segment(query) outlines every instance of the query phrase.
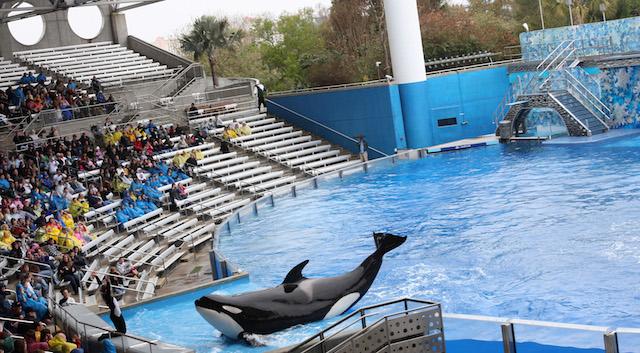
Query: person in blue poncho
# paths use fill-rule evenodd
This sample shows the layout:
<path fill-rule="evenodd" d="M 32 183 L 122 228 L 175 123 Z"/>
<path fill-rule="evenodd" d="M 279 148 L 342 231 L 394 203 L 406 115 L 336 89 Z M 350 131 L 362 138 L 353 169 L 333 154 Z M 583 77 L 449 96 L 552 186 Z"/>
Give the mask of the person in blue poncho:
<path fill-rule="evenodd" d="M 136 201 L 136 208 L 143 210 L 145 214 L 153 211 L 157 209 L 157 207 L 154 203 L 149 201 L 143 196 L 142 195 L 138 201 Z"/>
<path fill-rule="evenodd" d="M 38 187 L 37 187 L 32 191 L 31 195 L 32 201 L 35 205 L 36 200 L 37 201 L 41 201 L 43 202 L 48 200 L 48 196 L 42 192 L 40 188 Z"/>
<path fill-rule="evenodd" d="M 67 209 L 69 205 L 69 201 L 66 199 L 62 197 L 55 195 L 51 198 L 51 205 L 53 210 L 63 210 Z"/>
<path fill-rule="evenodd" d="M 31 285 L 32 275 L 29 273 L 22 273 L 19 282 L 16 287 L 16 300 L 22 305 L 25 310 L 29 309 L 34 310 L 39 321 L 43 320 L 48 315 L 48 309 L 46 299 L 38 296 Z"/>
<path fill-rule="evenodd" d="M 166 185 L 173 184 L 173 179 L 169 177 L 162 172 L 158 175 L 158 179 L 159 181 L 162 185 Z"/>
<path fill-rule="evenodd" d="M 116 212 L 115 216 L 119 224 L 120 223 L 124 223 L 130 220 L 129 215 L 125 211 L 124 207 L 120 206 Z"/>
<path fill-rule="evenodd" d="M 147 185 L 152 188 L 156 189 L 161 187 L 163 186 L 158 179 L 157 176 L 153 176 L 147 181 Z"/>
<path fill-rule="evenodd" d="M 114 344 L 111 340 L 112 339 L 107 338 L 107 339 L 102 340 L 102 343 L 103 347 L 101 352 L 99 353 L 117 353 L 116 348 Z"/>
<path fill-rule="evenodd" d="M 7 180 L 5 175 L 2 175 L 0 178 L 0 188 L 5 190 L 10 188 L 10 182 Z"/>
<path fill-rule="evenodd" d="M 160 175 L 169 173 L 168 172 L 169 170 L 168 164 L 167 166 L 166 162 L 162 161 L 161 163 L 157 163 L 156 168 L 160 170 Z"/>
<path fill-rule="evenodd" d="M 185 173 L 178 169 L 175 169 L 171 171 L 171 177 L 175 180 L 173 181 L 178 181 L 183 180 L 188 178 L 188 177 Z"/>
<path fill-rule="evenodd" d="M 145 213 L 142 209 L 134 205 L 133 206 L 129 206 L 125 208 L 125 212 L 126 212 L 130 219 L 130 220 L 143 216 Z"/>
<path fill-rule="evenodd" d="M 46 75 L 42 72 L 40 72 L 37 77 L 37 79 L 36 77 L 37 83 L 44 85 L 47 79 Z"/>

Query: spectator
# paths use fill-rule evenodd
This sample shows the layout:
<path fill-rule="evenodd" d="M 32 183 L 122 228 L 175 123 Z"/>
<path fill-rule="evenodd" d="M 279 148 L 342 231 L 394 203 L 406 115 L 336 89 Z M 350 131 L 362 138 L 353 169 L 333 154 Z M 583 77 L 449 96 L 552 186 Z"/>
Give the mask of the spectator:
<path fill-rule="evenodd" d="M 68 282 L 71 288 L 76 296 L 79 292 L 80 283 L 79 272 L 69 255 L 64 254 L 60 265 L 58 270 L 59 278 L 63 281 Z"/>
<path fill-rule="evenodd" d="M 136 268 L 129 260 L 124 257 L 121 257 L 118 261 L 116 265 L 117 270 L 118 272 L 121 276 L 130 277 L 139 277 L 139 273 Z"/>
<path fill-rule="evenodd" d="M 362 162 L 364 162 L 368 161 L 368 144 L 365 139 L 363 134 L 357 136 L 358 140 L 358 145 L 359 155 Z"/>
<path fill-rule="evenodd" d="M 59 300 L 58 304 L 61 306 L 68 306 L 74 304 L 75 304 L 75 300 L 71 297 L 67 288 L 62 288 L 61 291 L 62 298 Z"/>
<path fill-rule="evenodd" d="M 31 285 L 32 277 L 30 273 L 22 273 L 20 279 L 20 280 L 16 287 L 16 297 L 18 302 L 26 309 L 30 309 L 34 311 L 38 320 L 41 321 L 48 315 L 48 310 L 46 300 L 45 298 L 38 296 Z"/>
<path fill-rule="evenodd" d="M 102 87 L 100 82 L 95 75 L 91 80 L 91 87 L 94 93 L 96 93 L 102 91 Z"/>
<path fill-rule="evenodd" d="M 251 134 L 252 133 L 251 129 L 247 123 L 246 122 L 242 122 L 240 125 L 239 130 L 241 136 L 247 136 Z"/>
<path fill-rule="evenodd" d="M 38 75 L 36 79 L 37 83 L 40 85 L 44 86 L 47 80 L 47 78 L 45 74 L 41 71 Z"/>
<path fill-rule="evenodd" d="M 194 104 L 193 102 L 188 110 L 187 114 L 189 117 L 193 117 L 197 115 L 198 115 L 198 111 L 199 109 L 195 106 L 195 102 Z"/>

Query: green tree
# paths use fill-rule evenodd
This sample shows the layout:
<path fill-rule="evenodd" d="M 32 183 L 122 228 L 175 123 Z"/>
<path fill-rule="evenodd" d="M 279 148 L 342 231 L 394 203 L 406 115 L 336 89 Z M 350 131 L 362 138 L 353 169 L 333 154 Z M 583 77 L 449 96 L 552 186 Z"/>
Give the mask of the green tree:
<path fill-rule="evenodd" d="M 257 19 L 253 29 L 257 45 L 261 54 L 262 63 L 271 76 L 264 79 L 266 84 L 272 90 L 304 88 L 310 86 L 309 73 L 311 68 L 323 61 L 325 50 L 324 43 L 321 33 L 320 26 L 316 23 L 311 9 L 304 9 L 295 14 L 286 14 L 281 16 L 275 21 L 267 18 Z"/>
<path fill-rule="evenodd" d="M 213 16 L 204 15 L 194 21 L 192 28 L 189 32 L 180 36 L 179 40 L 181 48 L 184 52 L 192 54 L 195 60 L 207 60 L 214 87 L 217 87 L 216 62 L 216 55 L 218 50 L 231 48 L 236 41 L 243 36 L 241 32 L 233 32 L 230 28 L 228 20 L 224 18 L 219 19 Z"/>

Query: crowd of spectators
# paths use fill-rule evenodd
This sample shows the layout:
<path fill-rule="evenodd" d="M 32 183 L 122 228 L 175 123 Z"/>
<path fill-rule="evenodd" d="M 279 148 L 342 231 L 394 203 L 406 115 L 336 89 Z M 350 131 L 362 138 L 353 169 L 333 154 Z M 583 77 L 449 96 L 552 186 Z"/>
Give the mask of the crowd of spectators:
<path fill-rule="evenodd" d="M 73 336 L 69 341 L 63 333 L 53 333 L 46 329 L 50 315 L 46 299 L 51 286 L 62 289 L 63 304 L 74 302 L 71 293 L 76 294 L 89 285 L 80 281 L 87 273 L 87 260 L 81 249 L 84 244 L 95 239 L 83 216 L 90 210 L 99 208 L 119 200 L 120 204 L 114 213 L 118 225 L 164 206 L 163 195 L 157 188 L 188 178 L 188 165 L 203 157 L 201 152 L 178 153 L 168 161 L 156 161 L 153 157 L 160 153 L 203 143 L 207 133 L 198 132 L 192 135 L 185 128 L 156 126 L 152 120 L 142 124 L 115 125 L 107 119 L 103 125 L 92 127 L 92 133 L 60 137 L 55 129 L 49 130 L 50 139 L 21 134 L 27 143 L 22 151 L 0 152 L 0 254 L 8 261 L 3 268 L 3 283 L 13 275 L 19 279 L 15 289 L 15 299 L 9 299 L 8 291 L 2 291 L 0 313 L 3 317 L 32 320 L 34 325 L 17 325 L 13 333 L 24 335 L 29 353 L 41 349 L 56 351 L 58 346 L 67 347 L 60 351 L 69 352 L 80 347 L 80 342 Z M 109 271 L 102 281 L 108 281 L 116 298 L 124 295 L 123 277 L 138 277 L 137 269 L 126 259 L 120 259 Z M 82 178 L 83 173 L 99 170 L 95 179 Z M 90 274 L 91 281 L 100 281 L 94 272 Z M 14 267 L 15 274 L 6 272 Z"/>
<path fill-rule="evenodd" d="M 101 115 L 110 113 L 117 109 L 117 104 L 112 95 L 105 96 L 97 79 L 92 82 L 91 94 L 80 88 L 75 81 L 61 78 L 49 81 L 45 75 L 41 73 L 35 76 L 30 72 L 24 74 L 15 87 L 8 87 L 6 91 L 0 90 L 0 125 L 20 124 L 24 118 L 28 123 L 34 115 L 46 110 L 52 112 L 52 120 L 48 123 Z"/>

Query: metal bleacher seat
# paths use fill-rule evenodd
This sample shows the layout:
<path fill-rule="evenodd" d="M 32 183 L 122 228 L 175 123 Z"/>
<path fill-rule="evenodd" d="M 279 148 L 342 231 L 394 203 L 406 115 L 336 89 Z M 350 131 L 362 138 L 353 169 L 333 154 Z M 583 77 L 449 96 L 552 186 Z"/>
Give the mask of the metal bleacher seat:
<path fill-rule="evenodd" d="M 14 57 L 31 65 L 46 69 L 55 73 L 61 74 L 88 85 L 94 76 L 98 78 L 103 86 L 107 87 L 122 84 L 123 82 L 144 79 L 151 80 L 165 78 L 174 74 L 175 70 L 152 60 L 118 44 L 107 42 L 98 42 L 71 46 L 43 49 L 15 52 Z"/>

